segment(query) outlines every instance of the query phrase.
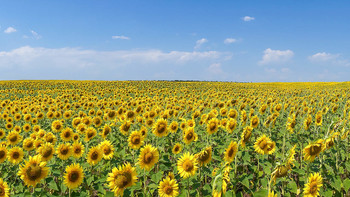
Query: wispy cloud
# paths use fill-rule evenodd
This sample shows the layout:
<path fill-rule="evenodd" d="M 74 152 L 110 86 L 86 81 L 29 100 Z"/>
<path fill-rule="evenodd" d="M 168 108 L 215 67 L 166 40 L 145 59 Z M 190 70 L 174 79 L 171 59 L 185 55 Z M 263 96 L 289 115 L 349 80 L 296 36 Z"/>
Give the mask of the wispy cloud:
<path fill-rule="evenodd" d="M 16 29 L 12 27 L 8 27 L 8 28 L 4 30 L 4 33 L 9 34 L 13 33 L 17 31 Z"/>
<path fill-rule="evenodd" d="M 205 38 L 203 38 L 201 39 L 196 41 L 196 44 L 194 48 L 197 49 L 198 49 L 205 43 L 209 41 Z"/>
<path fill-rule="evenodd" d="M 31 33 L 33 38 L 38 40 L 39 39 L 41 38 L 41 35 L 40 35 L 36 32 L 32 30 L 30 31 Z"/>
<path fill-rule="evenodd" d="M 255 17 L 248 16 L 244 16 L 242 19 L 243 21 L 247 21 L 246 22 L 255 20 Z"/>
<path fill-rule="evenodd" d="M 126 40 L 130 40 L 130 38 L 126 36 L 120 35 L 121 36 L 117 35 L 116 36 L 112 36 L 112 39 L 117 39 Z"/>
<path fill-rule="evenodd" d="M 341 57 L 341 54 L 333 54 L 324 52 L 321 52 L 317 53 L 308 57 L 309 60 L 314 63 L 320 63 L 320 64 L 324 63 L 336 65 L 346 66 L 350 66 L 350 64 L 349 60 L 345 59 Z"/>
<path fill-rule="evenodd" d="M 291 59 L 294 55 L 294 52 L 290 50 L 283 50 L 285 51 L 279 50 L 273 50 L 269 48 L 265 50 L 264 49 L 264 54 L 261 61 L 259 61 L 259 64 L 263 65 L 270 64 L 279 64 L 284 63 Z"/>
<path fill-rule="evenodd" d="M 31 79 L 103 79 L 107 80 L 126 79 L 153 79 L 155 73 L 167 72 L 172 69 L 179 78 L 185 74 L 189 76 L 193 76 L 197 74 L 198 69 L 178 69 L 182 67 L 190 67 L 196 65 L 210 64 L 217 62 L 224 61 L 232 55 L 229 53 L 214 51 L 207 51 L 203 52 L 191 51 L 174 51 L 166 52 L 159 50 L 124 50 L 108 51 L 86 50 L 78 48 L 60 48 L 52 49 L 48 48 L 24 46 L 10 51 L 0 51 L 0 67 L 2 71 L 0 74 L 0 78 L 5 79 L 18 79 L 22 78 Z"/>
<path fill-rule="evenodd" d="M 237 42 L 237 39 L 233 38 L 226 38 L 224 41 L 225 44 L 231 44 Z"/>

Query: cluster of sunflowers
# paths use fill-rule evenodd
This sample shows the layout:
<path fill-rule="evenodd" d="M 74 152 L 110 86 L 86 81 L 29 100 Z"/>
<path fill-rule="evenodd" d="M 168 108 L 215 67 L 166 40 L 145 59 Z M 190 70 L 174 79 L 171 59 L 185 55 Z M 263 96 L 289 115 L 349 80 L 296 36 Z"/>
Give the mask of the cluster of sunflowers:
<path fill-rule="evenodd" d="M 349 138 L 350 102 L 349 83 L 256 83 L 197 82 L 129 81 L 0 81 L 0 197 L 19 196 L 157 196 L 165 197 L 186 196 L 319 196 L 342 196 L 350 195 L 350 147 Z"/>

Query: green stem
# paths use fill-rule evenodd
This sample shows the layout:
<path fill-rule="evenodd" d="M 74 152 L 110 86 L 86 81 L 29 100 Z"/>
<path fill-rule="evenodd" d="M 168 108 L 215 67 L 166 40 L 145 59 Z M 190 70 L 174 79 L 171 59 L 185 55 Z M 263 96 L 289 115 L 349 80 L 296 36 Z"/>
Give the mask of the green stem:
<path fill-rule="evenodd" d="M 146 183 L 147 185 L 146 180 L 146 171 L 144 168 L 144 193 L 146 197 L 147 195 L 147 188 Z"/>
<path fill-rule="evenodd" d="M 187 178 L 187 187 L 188 193 L 188 197 L 190 197 L 190 189 L 189 178 Z"/>

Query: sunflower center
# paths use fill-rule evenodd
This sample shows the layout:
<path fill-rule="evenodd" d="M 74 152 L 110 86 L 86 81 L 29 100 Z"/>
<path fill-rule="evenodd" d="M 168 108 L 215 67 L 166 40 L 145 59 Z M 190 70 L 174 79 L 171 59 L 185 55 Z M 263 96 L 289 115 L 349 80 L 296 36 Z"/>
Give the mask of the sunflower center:
<path fill-rule="evenodd" d="M 59 125 L 58 123 L 55 127 L 56 130 L 59 130 L 61 127 L 60 123 Z"/>
<path fill-rule="evenodd" d="M 62 148 L 64 149 L 60 149 L 62 150 L 60 151 L 62 155 L 67 155 L 68 153 L 68 148 Z"/>
<path fill-rule="evenodd" d="M 75 182 L 79 179 L 80 175 L 79 177 L 79 172 L 75 171 L 74 171 L 70 173 L 69 172 L 69 177 L 68 177 L 70 182 Z"/>
<path fill-rule="evenodd" d="M 186 139 L 189 140 L 191 140 L 193 136 L 193 134 L 194 133 L 190 132 L 186 135 Z"/>
<path fill-rule="evenodd" d="M 74 152 L 74 153 L 78 154 L 81 153 L 81 148 L 79 147 L 75 147 Z"/>
<path fill-rule="evenodd" d="M 232 157 L 232 156 L 234 152 L 233 148 L 230 148 L 229 152 L 228 150 L 228 156 L 231 157 Z"/>
<path fill-rule="evenodd" d="M 93 160 L 97 160 L 99 155 L 98 154 L 95 150 L 91 155 L 91 159 Z"/>
<path fill-rule="evenodd" d="M 199 160 L 203 162 L 208 160 L 210 155 L 209 152 L 210 151 L 205 151 L 204 153 L 200 155 Z"/>
<path fill-rule="evenodd" d="M 137 144 L 141 143 L 139 142 L 141 141 L 139 136 L 134 136 L 132 139 L 132 143 L 137 145 Z"/>
<path fill-rule="evenodd" d="M 311 156 L 316 155 L 321 151 L 321 146 L 319 145 L 313 145 L 312 147 L 311 145 L 310 151 L 310 155 L 313 155 Z"/>
<path fill-rule="evenodd" d="M 13 159 L 18 159 L 20 155 L 19 152 L 14 152 L 12 156 Z"/>
<path fill-rule="evenodd" d="M 216 125 L 214 122 L 210 123 L 209 127 L 211 131 L 212 129 L 212 131 L 216 129 Z"/>
<path fill-rule="evenodd" d="M 127 186 L 130 181 L 131 183 L 131 178 L 130 174 L 126 173 L 125 173 L 121 175 L 118 175 L 116 179 L 116 184 L 118 188 L 123 188 Z"/>
<path fill-rule="evenodd" d="M 0 159 L 4 158 L 5 156 L 5 152 L 6 151 L 2 150 L 0 152 Z"/>
<path fill-rule="evenodd" d="M 164 188 L 164 192 L 168 195 L 171 195 L 173 191 L 173 188 L 169 185 Z"/>
<path fill-rule="evenodd" d="M 65 138 L 69 138 L 71 136 L 70 132 L 65 132 L 64 136 Z"/>
<path fill-rule="evenodd" d="M 105 155 L 109 155 L 112 151 L 111 151 L 110 147 L 106 146 L 104 149 L 104 153 Z"/>
<path fill-rule="evenodd" d="M 310 190 L 310 194 L 315 195 L 317 192 L 318 187 L 317 186 L 317 182 L 311 182 L 309 188 L 310 188 L 309 192 Z"/>
<path fill-rule="evenodd" d="M 166 128 L 164 124 L 160 124 L 158 127 L 158 133 L 162 133 L 165 132 L 165 128 Z"/>
<path fill-rule="evenodd" d="M 151 162 L 153 159 L 153 154 L 150 152 L 149 152 L 145 154 L 144 158 L 144 162 L 147 164 L 151 163 Z"/>
<path fill-rule="evenodd" d="M 46 158 L 50 156 L 52 152 L 52 149 L 50 148 L 46 148 L 48 149 L 44 150 L 43 155 L 44 158 Z"/>
<path fill-rule="evenodd" d="M 179 147 L 177 145 L 174 150 L 175 150 L 175 152 L 179 151 Z"/>
<path fill-rule="evenodd" d="M 88 132 L 88 138 L 92 138 L 94 134 L 94 132 L 90 131 L 92 132 Z"/>
<path fill-rule="evenodd" d="M 264 140 L 265 141 L 260 142 L 260 144 L 259 145 L 262 150 L 265 150 L 263 149 L 267 148 L 268 143 Z"/>
<path fill-rule="evenodd" d="M 39 178 L 41 177 L 42 171 L 41 167 L 36 164 L 29 166 L 27 170 L 26 171 L 26 175 L 27 175 L 29 180 L 34 181 L 35 181 Z"/>
<path fill-rule="evenodd" d="M 186 172 L 190 172 L 194 167 L 193 162 L 189 160 L 187 160 L 183 163 L 183 167 Z"/>
<path fill-rule="evenodd" d="M 9 140 L 12 142 L 16 142 L 17 140 L 17 135 L 13 135 L 11 136 L 10 136 Z"/>

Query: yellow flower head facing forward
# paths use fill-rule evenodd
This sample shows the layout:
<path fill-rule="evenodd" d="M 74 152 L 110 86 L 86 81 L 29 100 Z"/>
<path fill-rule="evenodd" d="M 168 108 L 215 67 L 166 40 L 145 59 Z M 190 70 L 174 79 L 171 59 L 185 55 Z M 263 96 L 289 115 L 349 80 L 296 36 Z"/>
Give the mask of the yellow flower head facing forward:
<path fill-rule="evenodd" d="M 66 167 L 66 172 L 64 175 L 64 183 L 68 188 L 73 189 L 77 188 L 78 187 L 82 184 L 84 176 L 83 168 L 78 164 L 71 164 L 71 165 Z"/>
<path fill-rule="evenodd" d="M 48 175 L 49 168 L 47 167 L 46 166 L 46 162 L 43 162 L 40 155 L 37 155 L 33 157 L 30 156 L 29 160 L 25 162 L 25 164 L 20 167 L 18 174 L 27 186 L 31 186 L 35 187 L 38 183 Z"/>
<path fill-rule="evenodd" d="M 189 144 L 193 141 L 195 141 L 198 137 L 199 136 L 195 133 L 194 128 L 190 127 L 186 129 L 184 134 L 183 137 L 183 142 L 184 140 L 185 144 Z"/>
<path fill-rule="evenodd" d="M 48 161 L 53 158 L 54 152 L 55 154 L 55 149 L 53 145 L 50 143 L 47 142 L 44 144 L 40 147 L 39 146 L 38 153 L 42 156 L 42 160 L 44 161 Z"/>
<path fill-rule="evenodd" d="M 168 130 L 167 126 L 167 122 L 166 120 L 161 118 L 162 119 L 158 119 L 156 123 L 153 125 L 152 132 L 158 137 L 162 137 L 167 136 L 169 131 Z"/>
<path fill-rule="evenodd" d="M 182 148 L 181 144 L 177 143 L 173 146 L 172 153 L 175 154 L 179 154 L 181 152 Z"/>
<path fill-rule="evenodd" d="M 138 159 L 138 165 L 140 165 L 140 168 L 148 171 L 158 162 L 159 158 L 159 153 L 158 149 L 149 144 L 147 145 L 141 149 L 141 152 Z"/>
<path fill-rule="evenodd" d="M 256 115 L 252 117 L 250 124 L 251 127 L 256 128 L 258 127 L 260 121 L 259 120 L 258 115 L 257 117 Z"/>
<path fill-rule="evenodd" d="M 103 157 L 103 153 L 100 147 L 98 146 L 94 147 L 90 148 L 90 149 L 87 156 L 87 162 L 91 165 L 95 165 L 100 161 L 101 161 Z"/>
<path fill-rule="evenodd" d="M 219 125 L 219 120 L 216 118 L 214 118 L 210 120 L 209 121 L 207 125 L 207 131 L 209 135 L 210 135 L 218 131 Z"/>
<path fill-rule="evenodd" d="M 200 152 L 195 155 L 196 158 L 200 166 L 206 165 L 207 164 L 211 161 L 212 157 L 212 148 L 210 147 L 208 147 L 206 148 Z"/>
<path fill-rule="evenodd" d="M 182 157 L 178 160 L 177 164 L 177 168 L 179 173 L 181 177 L 185 179 L 191 176 L 194 176 L 198 168 L 196 159 L 195 159 L 194 155 L 192 155 L 188 152 L 186 153 L 184 153 Z"/>
<path fill-rule="evenodd" d="M 224 161 L 227 162 L 231 163 L 234 159 L 236 155 L 236 154 L 238 151 L 238 146 L 237 142 L 231 141 L 230 145 L 226 148 L 224 155 Z"/>
<path fill-rule="evenodd" d="M 175 179 L 171 179 L 168 176 L 159 183 L 158 189 L 158 192 L 160 197 L 175 197 L 179 195 L 179 189 L 178 184 L 177 184 Z"/>
<path fill-rule="evenodd" d="M 22 148 L 16 147 L 14 147 L 10 149 L 8 153 L 8 160 L 13 164 L 17 164 L 23 160 L 24 153 L 23 152 Z"/>
<path fill-rule="evenodd" d="M 79 158 L 83 155 L 84 151 L 84 147 L 81 142 L 74 142 L 72 146 L 72 153 L 73 157 L 78 158 Z"/>
<path fill-rule="evenodd" d="M 306 161 L 313 162 L 315 158 L 315 157 L 319 156 L 319 155 L 323 150 L 324 152 L 325 146 L 322 139 L 321 139 L 317 141 L 313 143 L 312 143 L 305 147 L 303 151 L 304 153 L 304 160 Z"/>
<path fill-rule="evenodd" d="M 57 148 L 56 153 L 61 160 L 66 160 L 70 157 L 72 153 L 72 149 L 70 144 L 60 144 Z"/>
<path fill-rule="evenodd" d="M 128 142 L 129 147 L 133 148 L 131 149 L 136 149 L 136 150 L 140 148 L 143 144 L 144 142 L 144 138 L 141 133 L 142 132 L 137 131 L 133 131 L 128 138 L 128 140 L 129 144 Z"/>
<path fill-rule="evenodd" d="M 132 167 L 130 163 L 127 163 L 127 164 L 120 166 L 117 169 L 116 167 L 112 169 L 112 172 L 108 174 L 108 176 L 107 181 L 110 189 L 114 192 L 116 196 L 122 196 L 125 189 L 134 185 L 137 181 L 137 175 L 135 167 Z"/>
<path fill-rule="evenodd" d="M 100 146 L 99 144 L 101 151 L 102 149 L 103 157 L 104 159 L 109 160 L 113 157 L 114 153 L 114 148 L 111 142 L 107 140 L 104 141 L 100 143 Z"/>
<path fill-rule="evenodd" d="M 322 185 L 323 180 L 320 174 L 318 173 L 313 173 L 315 174 L 311 174 L 308 179 L 308 183 L 305 184 L 304 191 L 304 196 L 307 197 L 315 197 L 319 195 L 319 191 L 323 184 Z"/>
<path fill-rule="evenodd" d="M 273 142 L 270 138 L 265 135 L 259 137 L 255 143 L 254 146 L 255 151 L 260 154 L 272 154 L 275 150 L 275 142 Z"/>
<path fill-rule="evenodd" d="M 0 196 L 3 197 L 9 197 L 10 193 L 10 191 L 7 183 L 2 180 L 4 179 L 0 178 Z"/>

